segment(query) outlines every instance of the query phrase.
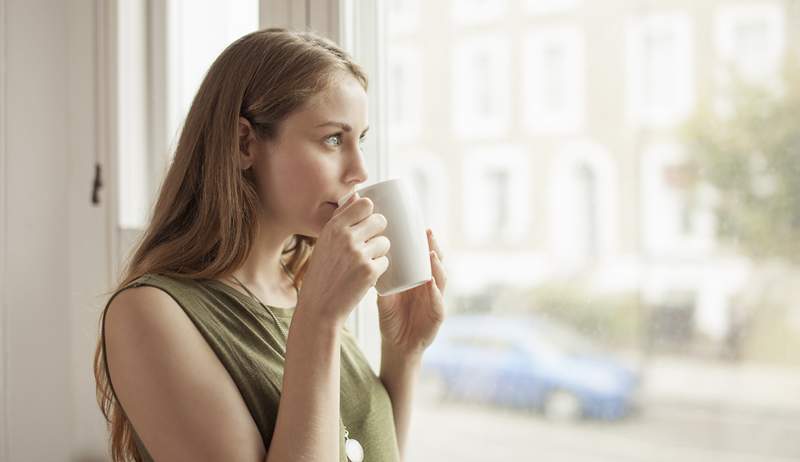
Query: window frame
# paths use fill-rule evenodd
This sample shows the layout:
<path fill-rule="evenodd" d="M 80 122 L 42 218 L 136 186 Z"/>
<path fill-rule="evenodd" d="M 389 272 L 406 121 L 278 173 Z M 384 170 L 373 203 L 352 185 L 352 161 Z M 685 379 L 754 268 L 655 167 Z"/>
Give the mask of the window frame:
<path fill-rule="evenodd" d="M 386 3 L 382 0 L 359 2 L 355 0 L 306 0 L 302 2 L 289 0 L 260 0 L 260 27 L 284 27 L 295 30 L 311 30 L 327 37 L 341 45 L 363 67 L 369 78 L 368 98 L 370 134 L 364 144 L 364 155 L 369 175 L 369 184 L 388 179 L 391 168 L 388 152 L 387 129 L 388 123 L 387 104 L 388 96 L 383 84 L 387 67 L 387 57 L 380 50 L 385 49 L 386 37 L 385 11 Z M 369 362 L 375 371 L 379 370 L 381 348 L 377 306 L 377 291 L 371 287 L 348 319 L 347 324 L 355 336 Z"/>

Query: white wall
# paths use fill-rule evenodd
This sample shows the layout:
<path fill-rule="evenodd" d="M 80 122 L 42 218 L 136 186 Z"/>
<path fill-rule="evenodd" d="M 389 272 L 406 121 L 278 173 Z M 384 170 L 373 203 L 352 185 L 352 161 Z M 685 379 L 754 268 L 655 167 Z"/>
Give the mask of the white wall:
<path fill-rule="evenodd" d="M 96 2 L 92 0 L 0 0 L 4 20 L 2 29 L 4 84 L 0 97 L 3 106 L 0 172 L 4 203 L 0 224 L 5 224 L 0 255 L 6 268 L 2 285 L 2 316 L 0 352 L 3 359 L 3 390 L 0 419 L 0 461 L 105 460 L 104 425 L 95 401 L 91 362 L 96 336 L 102 292 L 110 281 L 107 248 L 107 195 L 101 193 L 101 207 L 92 207 L 90 197 L 97 137 L 95 68 L 96 50 Z"/>

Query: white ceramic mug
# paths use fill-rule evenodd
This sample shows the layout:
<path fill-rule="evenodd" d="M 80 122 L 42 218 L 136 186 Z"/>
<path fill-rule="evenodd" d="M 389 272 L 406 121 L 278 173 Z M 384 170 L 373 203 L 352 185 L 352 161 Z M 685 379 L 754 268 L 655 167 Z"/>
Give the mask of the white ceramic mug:
<path fill-rule="evenodd" d="M 368 197 L 373 203 L 373 213 L 379 213 L 385 216 L 388 224 L 382 234 L 390 240 L 390 248 L 387 254 L 389 262 L 388 268 L 378 279 L 375 286 L 379 295 L 384 296 L 404 291 L 423 284 L 432 279 L 427 236 L 418 199 L 406 180 L 399 178 L 393 178 L 355 190 L 362 197 Z M 351 192 L 338 200 L 338 206 L 343 205 L 354 192 Z"/>

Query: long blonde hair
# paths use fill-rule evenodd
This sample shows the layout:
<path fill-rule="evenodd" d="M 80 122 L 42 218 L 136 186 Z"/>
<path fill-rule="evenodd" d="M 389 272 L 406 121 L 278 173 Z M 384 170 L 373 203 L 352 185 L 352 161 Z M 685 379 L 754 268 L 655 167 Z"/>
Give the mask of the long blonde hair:
<path fill-rule="evenodd" d="M 191 105 L 179 138 L 174 157 L 161 187 L 148 225 L 126 264 L 114 293 L 148 272 L 195 279 L 210 279 L 228 275 L 242 264 L 254 243 L 260 204 L 252 169 L 240 171 L 238 123 L 240 115 L 250 121 L 258 139 L 274 139 L 283 120 L 331 84 L 343 71 L 353 76 L 367 89 L 366 73 L 336 44 L 311 32 L 295 32 L 275 27 L 247 34 L 229 45 L 211 65 Z M 113 393 L 106 366 L 103 339 L 99 336 L 94 358 L 94 371 L 98 403 L 110 429 L 111 456 L 114 462 L 143 460 L 134 443 L 131 424 Z M 296 234 L 282 251 L 296 287 L 301 287 L 308 260 L 317 239 Z"/>

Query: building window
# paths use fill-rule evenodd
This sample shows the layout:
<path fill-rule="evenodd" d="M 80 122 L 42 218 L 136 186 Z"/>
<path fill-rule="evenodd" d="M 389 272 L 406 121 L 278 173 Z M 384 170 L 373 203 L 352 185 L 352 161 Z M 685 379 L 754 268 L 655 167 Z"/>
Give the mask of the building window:
<path fill-rule="evenodd" d="M 627 30 L 627 86 L 628 120 L 633 125 L 670 126 L 679 123 L 689 114 L 694 103 L 692 34 L 688 15 L 679 13 L 664 13 L 629 18 Z"/>
<path fill-rule="evenodd" d="M 580 131 L 584 121 L 585 89 L 585 71 L 583 37 L 577 27 L 554 27 L 552 28 L 539 28 L 528 34 L 524 51 L 524 67 L 523 92 L 526 103 L 524 109 L 527 128 L 533 133 L 568 133 Z"/>
<path fill-rule="evenodd" d="M 417 49 L 409 47 L 395 47 L 390 50 L 388 61 L 388 76 L 392 84 L 388 89 L 389 107 L 389 123 L 392 142 L 401 144 L 411 142 L 419 136 L 421 119 L 421 95 L 422 89 L 420 56 Z"/>
<path fill-rule="evenodd" d="M 715 20 L 715 31 L 717 52 L 719 56 L 720 73 L 729 77 L 731 73 L 738 73 L 740 77 L 755 82 L 764 82 L 774 77 L 780 67 L 785 45 L 785 26 L 784 13 L 778 4 L 767 2 L 758 2 L 723 6 L 719 7 Z"/>
<path fill-rule="evenodd" d="M 681 146 L 674 143 L 659 143 L 649 147 L 644 151 L 642 159 L 642 212 L 645 249 L 650 255 L 675 256 L 678 252 L 697 253 L 701 254 L 710 250 L 713 244 L 714 220 L 710 205 L 700 198 L 692 196 L 693 171 Z"/>
<path fill-rule="evenodd" d="M 615 247 L 617 205 L 618 195 L 617 167 L 607 150 L 591 140 L 579 140 L 565 144 L 562 149 L 556 152 L 550 176 L 548 193 L 549 199 L 550 244 L 555 264 L 565 270 L 579 269 L 594 262 L 598 259 L 612 255 Z"/>
<path fill-rule="evenodd" d="M 465 154 L 463 183 L 464 193 L 462 217 L 466 240 L 474 244 L 485 244 L 501 240 L 505 243 L 521 242 L 527 234 L 531 214 L 529 205 L 529 160 L 517 146 L 500 145 L 473 150 Z"/>
<path fill-rule="evenodd" d="M 452 78 L 453 122 L 455 134 L 463 137 L 478 138 L 498 137 L 507 132 L 509 123 L 510 55 L 509 41 L 499 36 L 476 36 L 459 42 L 454 53 L 454 62 Z"/>

